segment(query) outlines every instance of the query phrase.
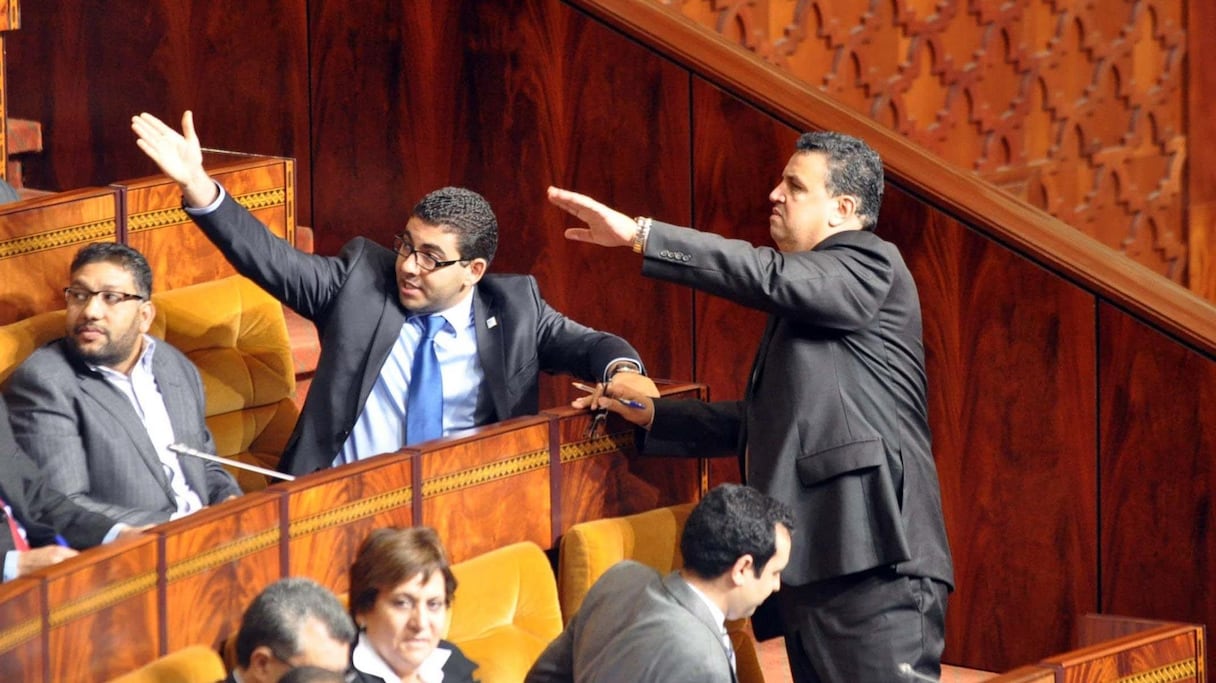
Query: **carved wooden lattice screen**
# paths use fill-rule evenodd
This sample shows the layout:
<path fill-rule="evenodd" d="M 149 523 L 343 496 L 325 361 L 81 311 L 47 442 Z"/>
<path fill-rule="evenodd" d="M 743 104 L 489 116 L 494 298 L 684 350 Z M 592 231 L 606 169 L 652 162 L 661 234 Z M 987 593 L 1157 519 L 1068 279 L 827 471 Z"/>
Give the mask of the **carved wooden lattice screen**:
<path fill-rule="evenodd" d="M 1182 208 L 1183 170 L 1187 151 L 1184 58 L 1186 47 L 1185 0 L 654 0 L 698 22 L 962 168 L 966 168 L 1177 282 L 1187 284 L 1187 247 Z"/>

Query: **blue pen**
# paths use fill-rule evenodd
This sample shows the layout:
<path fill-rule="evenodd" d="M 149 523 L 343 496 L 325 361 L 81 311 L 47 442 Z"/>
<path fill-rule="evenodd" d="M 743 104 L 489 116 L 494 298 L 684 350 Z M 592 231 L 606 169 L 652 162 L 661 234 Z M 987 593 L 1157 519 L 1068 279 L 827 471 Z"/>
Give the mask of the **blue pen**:
<path fill-rule="evenodd" d="M 64 537 L 56 532 L 54 538 L 56 545 L 64 547 L 70 547 L 70 545 Z"/>

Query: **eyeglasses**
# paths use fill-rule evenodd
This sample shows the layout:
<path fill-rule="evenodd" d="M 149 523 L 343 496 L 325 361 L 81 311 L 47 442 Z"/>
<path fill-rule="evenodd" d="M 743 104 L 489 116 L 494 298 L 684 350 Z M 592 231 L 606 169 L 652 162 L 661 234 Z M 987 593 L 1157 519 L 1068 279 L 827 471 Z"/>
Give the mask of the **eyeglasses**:
<path fill-rule="evenodd" d="M 406 243 L 402 236 L 399 235 L 394 237 L 394 250 L 402 259 L 407 259 L 413 256 L 419 268 L 425 271 L 432 271 L 466 261 L 468 259 L 456 259 L 444 261 L 440 261 L 433 256 L 426 252 L 415 249 L 411 244 Z"/>
<path fill-rule="evenodd" d="M 146 301 L 145 297 L 141 295 L 107 290 L 96 291 L 74 286 L 63 289 L 65 300 L 68 306 L 79 307 L 86 306 L 93 297 L 98 296 L 107 307 L 112 307 L 127 301 L 137 300 Z"/>

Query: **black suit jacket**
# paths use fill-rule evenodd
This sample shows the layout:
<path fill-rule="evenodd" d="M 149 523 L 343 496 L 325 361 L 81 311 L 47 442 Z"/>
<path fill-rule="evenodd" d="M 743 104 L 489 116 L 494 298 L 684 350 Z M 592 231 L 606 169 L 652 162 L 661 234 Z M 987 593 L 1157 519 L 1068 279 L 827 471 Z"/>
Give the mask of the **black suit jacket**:
<path fill-rule="evenodd" d="M 191 217 L 240 273 L 246 276 L 317 326 L 322 348 L 317 369 L 298 423 L 278 466 L 279 470 L 302 475 L 329 466 L 350 433 L 408 314 L 398 300 L 394 252 L 363 238 L 352 239 L 335 258 L 305 254 L 275 236 L 228 195 L 214 212 Z M 476 420 L 479 425 L 538 412 L 539 372 L 568 373 L 589 380 L 601 380 L 608 365 L 617 358 L 630 358 L 642 365 L 636 351 L 621 338 L 587 328 L 554 310 L 541 298 L 535 279 L 526 275 L 486 275 L 475 289 L 473 307 L 479 355 L 485 381 Z"/>
<path fill-rule="evenodd" d="M 4 402 L 0 400 L 0 495 L 9 505 L 15 517 L 25 529 L 30 546 L 37 547 L 55 544 L 55 534 L 60 532 L 73 548 L 82 549 L 98 545 L 116 522 L 103 515 L 87 510 L 48 486 L 37 466 L 19 447 L 10 428 L 8 412 Z M 15 549 L 6 521 L 0 519 L 0 555 Z"/>
<path fill-rule="evenodd" d="M 920 306 L 914 281 L 896 247 L 868 231 L 853 230 L 834 234 L 808 252 L 788 253 L 656 222 L 647 241 L 643 271 L 648 276 L 688 285 L 770 314 L 743 402 L 659 401 L 645 451 L 705 455 L 710 452 L 737 454 L 743 460 L 746 481 L 795 509 L 796 547 L 782 578 L 794 586 L 887 565 L 906 575 L 931 577 L 953 585 L 953 575 L 928 424 Z"/>

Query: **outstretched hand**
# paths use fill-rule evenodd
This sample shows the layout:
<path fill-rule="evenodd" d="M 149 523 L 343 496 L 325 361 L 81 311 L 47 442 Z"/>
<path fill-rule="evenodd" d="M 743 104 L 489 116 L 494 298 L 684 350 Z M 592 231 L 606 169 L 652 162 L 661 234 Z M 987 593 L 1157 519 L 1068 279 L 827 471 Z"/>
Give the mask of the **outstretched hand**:
<path fill-rule="evenodd" d="M 159 166 L 162 172 L 180 185 L 188 206 L 207 206 L 219 193 L 203 167 L 201 146 L 193 124 L 192 112 L 188 110 L 182 116 L 182 133 L 178 132 L 151 114 L 143 113 L 133 117 L 131 127 L 137 136 L 136 145 Z"/>
<path fill-rule="evenodd" d="M 587 228 L 568 228 L 564 234 L 567 239 L 611 247 L 630 246 L 638 228 L 637 223 L 631 218 L 585 195 L 550 186 L 547 191 L 547 197 L 550 202 L 587 224 Z"/>

